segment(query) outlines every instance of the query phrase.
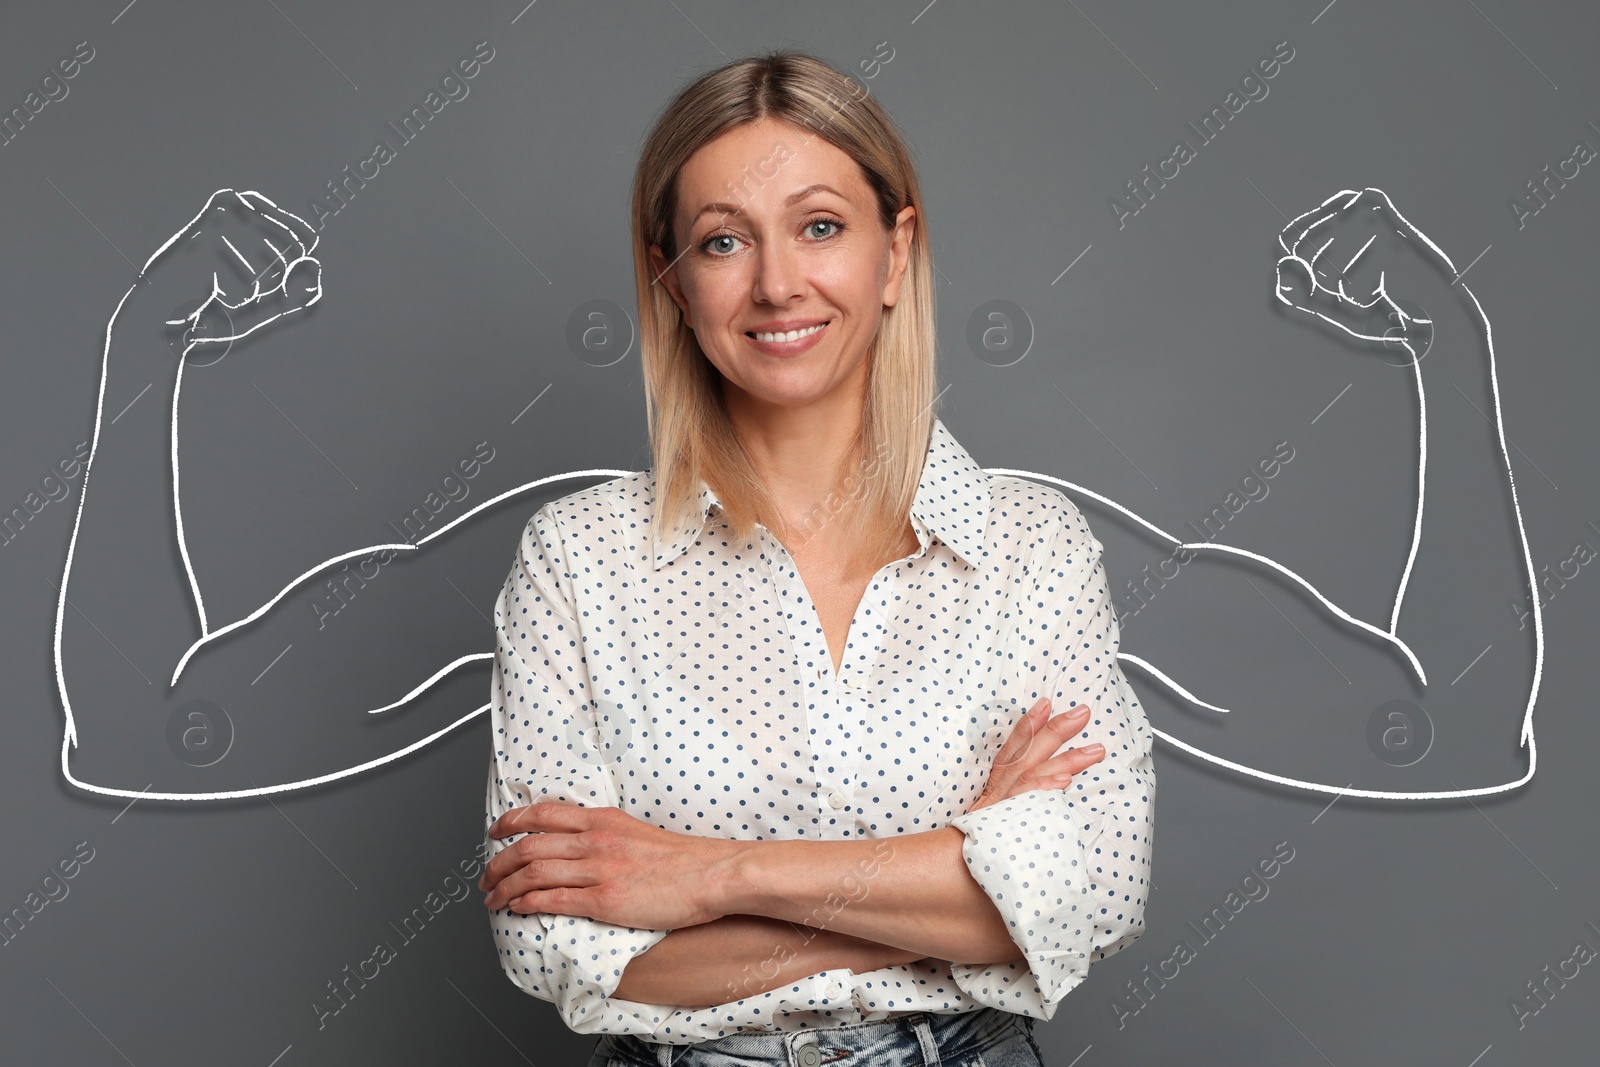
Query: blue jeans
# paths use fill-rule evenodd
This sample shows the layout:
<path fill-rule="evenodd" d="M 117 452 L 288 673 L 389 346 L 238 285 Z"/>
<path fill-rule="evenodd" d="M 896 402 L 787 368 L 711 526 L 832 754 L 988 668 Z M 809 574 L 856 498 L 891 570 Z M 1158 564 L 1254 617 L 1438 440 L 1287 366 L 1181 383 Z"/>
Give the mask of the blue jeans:
<path fill-rule="evenodd" d="M 738 1033 L 704 1043 L 678 1046 L 651 1043 L 633 1035 L 602 1035 L 587 1067 L 821 1067 L 826 1064 L 838 1067 L 1043 1067 L 1042 1055 L 1032 1036 L 1033 1018 L 987 1007 L 964 1013 L 914 1013 L 882 1021 L 832 1028 L 806 1029 L 777 1033 Z"/>

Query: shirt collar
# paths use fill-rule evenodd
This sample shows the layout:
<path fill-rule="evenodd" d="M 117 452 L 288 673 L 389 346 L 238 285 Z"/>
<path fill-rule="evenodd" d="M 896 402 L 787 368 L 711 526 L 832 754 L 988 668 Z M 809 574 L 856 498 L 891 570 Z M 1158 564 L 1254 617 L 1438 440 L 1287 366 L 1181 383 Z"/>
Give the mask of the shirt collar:
<path fill-rule="evenodd" d="M 933 426 L 920 480 L 909 515 L 922 551 L 926 551 L 930 535 L 936 536 L 964 561 L 975 568 L 985 554 L 984 539 L 991 499 L 991 476 L 977 464 L 937 417 Z M 711 487 L 702 481 L 698 505 L 699 520 L 669 532 L 652 531 L 653 565 L 658 570 L 690 547 L 703 532 L 713 508 L 720 510 L 721 502 Z"/>

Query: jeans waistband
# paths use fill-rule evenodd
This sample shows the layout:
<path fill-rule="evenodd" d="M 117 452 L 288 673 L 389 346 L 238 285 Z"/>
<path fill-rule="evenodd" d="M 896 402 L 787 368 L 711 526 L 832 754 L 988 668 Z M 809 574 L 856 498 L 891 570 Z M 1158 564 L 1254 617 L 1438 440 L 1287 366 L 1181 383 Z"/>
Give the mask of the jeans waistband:
<path fill-rule="evenodd" d="M 741 1032 L 699 1044 L 677 1045 L 653 1043 L 632 1035 L 609 1035 L 614 1045 L 668 1067 L 695 1050 L 741 1056 L 785 1067 L 818 1067 L 822 1064 L 835 1064 L 839 1067 L 860 1067 L 889 1061 L 885 1050 L 897 1046 L 918 1050 L 920 1058 L 909 1062 L 955 1062 L 960 1053 L 992 1044 L 1025 1018 L 990 1007 L 959 1013 L 916 1012 L 878 1021 L 827 1028 L 812 1028 L 778 1032 Z"/>

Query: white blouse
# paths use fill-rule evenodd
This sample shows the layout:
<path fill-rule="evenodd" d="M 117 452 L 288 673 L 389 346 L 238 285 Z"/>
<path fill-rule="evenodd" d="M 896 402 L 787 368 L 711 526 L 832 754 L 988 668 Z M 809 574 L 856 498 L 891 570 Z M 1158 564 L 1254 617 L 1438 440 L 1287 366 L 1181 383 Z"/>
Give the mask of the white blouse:
<path fill-rule="evenodd" d="M 988 475 L 936 419 L 911 515 L 919 550 L 880 569 L 858 605 L 837 675 L 816 610 L 788 551 L 761 525 L 750 539 L 732 540 L 714 492 L 702 484 L 702 524 L 658 534 L 652 527 L 653 470 L 607 481 L 546 504 L 531 519 L 496 605 L 497 649 L 492 686 L 493 755 L 487 780 L 486 828 L 510 808 L 544 799 L 617 807 L 650 824 L 682 833 L 739 840 L 880 838 L 952 825 L 964 831 L 963 860 L 1006 921 L 1026 961 L 962 965 L 931 959 L 859 973 L 838 967 L 766 992 L 696 1009 L 612 997 L 627 963 L 670 931 L 626 927 L 581 917 L 494 910 L 490 921 L 505 973 L 523 992 L 552 1003 L 574 1033 L 631 1033 L 660 1043 L 693 1044 L 743 1030 L 778 1031 L 869 1022 L 916 1011 L 956 1013 L 988 1006 L 1047 1020 L 1091 966 L 1140 936 L 1150 871 L 1155 782 L 1151 728 L 1115 657 L 1120 638 L 1098 540 L 1064 493 L 1021 478 Z M 1086 728 L 1056 751 L 1101 741 L 1107 753 L 1064 788 L 1037 789 L 964 815 L 985 784 L 995 753 L 1040 694 L 1061 714 L 1081 702 L 1092 710 Z M 517 840 L 486 838 L 492 854 Z"/>

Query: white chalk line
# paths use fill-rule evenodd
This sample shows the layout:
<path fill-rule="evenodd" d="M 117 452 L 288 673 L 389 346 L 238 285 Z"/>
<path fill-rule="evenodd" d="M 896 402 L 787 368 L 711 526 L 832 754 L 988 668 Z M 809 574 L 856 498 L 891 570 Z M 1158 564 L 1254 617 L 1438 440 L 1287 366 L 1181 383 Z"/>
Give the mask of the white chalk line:
<path fill-rule="evenodd" d="M 229 799 L 265 795 L 310 787 L 364 772 L 415 751 L 490 709 L 487 703 L 432 734 L 383 757 L 328 774 L 273 786 L 213 792 L 157 792 L 101 786 L 75 778 L 69 766 L 69 752 L 79 744 L 64 675 L 61 646 L 68 582 L 94 458 L 100 441 L 113 326 L 127 299 L 137 287 L 137 280 L 120 301 L 107 324 L 102 360 L 102 374 L 97 402 L 95 427 L 58 596 L 54 647 L 55 673 L 66 719 L 60 764 L 65 778 L 79 788 L 104 795 L 133 798 L 182 800 Z M 1070 482 L 1034 472 L 1008 468 L 987 468 L 989 474 L 1013 475 L 1057 484 L 1110 506 L 1182 549 L 1227 552 L 1253 559 L 1295 580 L 1336 616 L 1393 644 L 1403 652 L 1425 686 L 1426 678 L 1418 658 L 1395 631 L 1405 588 L 1420 540 L 1426 449 L 1426 427 L 1420 364 L 1413 349 L 1402 339 L 1400 343 L 1411 353 L 1419 399 L 1419 492 L 1412 543 L 1387 632 L 1347 613 L 1298 574 L 1267 557 L 1245 550 L 1207 542 L 1185 543 L 1111 499 Z M 181 657 L 170 683 L 174 685 L 188 659 L 204 643 L 256 620 L 297 586 L 339 562 L 386 549 L 412 551 L 490 506 L 549 482 L 593 476 L 627 476 L 635 472 L 592 469 L 540 478 L 502 493 L 482 503 L 417 542 L 380 544 L 342 554 L 304 572 L 258 609 L 214 632 L 208 628 L 202 599 L 184 538 L 179 490 L 178 432 L 178 404 L 185 358 L 178 359 L 171 419 L 171 459 L 176 527 L 181 552 L 203 634 Z M 1522 778 L 1501 785 L 1442 791 L 1405 791 L 1365 790 L 1280 776 L 1213 755 L 1152 727 L 1154 733 L 1169 743 L 1204 760 L 1248 776 L 1310 791 L 1384 799 L 1419 800 L 1488 795 L 1516 788 L 1531 780 L 1537 767 L 1532 718 L 1543 666 L 1543 629 L 1538 597 L 1533 598 L 1536 649 L 1535 670 L 1519 743 L 1529 748 L 1529 768 Z M 1490 359 L 1490 379 L 1502 457 L 1510 485 L 1530 588 L 1536 588 L 1532 561 L 1516 493 L 1505 436 L 1490 323 L 1474 293 L 1462 282 L 1485 327 Z M 1295 308 L 1282 294 L 1281 273 L 1285 261 L 1297 262 L 1314 286 L 1365 309 L 1383 299 L 1405 322 L 1408 317 L 1386 294 L 1382 272 L 1373 300 L 1363 305 L 1344 294 L 1341 278 L 1336 292 L 1318 283 L 1314 266 L 1315 254 L 1309 262 L 1295 254 L 1301 240 L 1314 228 L 1336 217 L 1332 212 L 1306 225 L 1291 248 L 1280 231 L 1279 242 L 1287 254 L 1278 262 L 1279 280 L 1274 291 L 1279 300 Z M 316 239 L 292 262 L 267 241 L 285 267 L 280 284 L 263 292 L 257 275 L 252 296 L 233 305 L 224 301 L 214 273 L 212 294 L 189 318 L 198 323 L 202 312 L 214 301 L 233 311 L 286 288 L 290 269 L 301 262 L 317 263 L 309 255 Z M 160 247 L 141 271 L 141 277 L 168 247 L 209 210 L 218 196 L 233 193 L 245 206 L 255 208 L 244 196 L 257 197 L 266 207 L 307 223 L 260 194 L 223 189 L 214 194 L 200 213 Z M 440 669 L 399 700 L 371 711 L 375 713 L 394 709 L 417 697 L 446 675 L 466 664 L 493 658 L 494 652 L 462 656 Z M 1141 667 L 1185 699 L 1210 710 L 1226 713 L 1228 709 L 1201 700 L 1146 660 L 1120 651 L 1117 658 Z M 196 344 L 233 342 L 286 314 L 309 306 L 321 298 L 320 275 L 315 296 L 306 304 L 275 315 L 238 334 L 226 337 L 196 338 L 184 347 L 183 358 Z M 1381 190 L 1367 188 L 1383 197 L 1390 210 L 1454 270 L 1445 253 L 1399 213 Z M 1349 207 L 1362 193 L 1346 189 L 1326 199 L 1320 207 L 1295 218 L 1284 230 L 1342 197 L 1350 197 L 1341 207 Z M 1360 339 L 1387 343 L 1394 338 L 1357 333 L 1326 315 L 1301 308 Z M 282 227 L 299 243 L 297 232 L 263 212 L 260 216 Z"/>

